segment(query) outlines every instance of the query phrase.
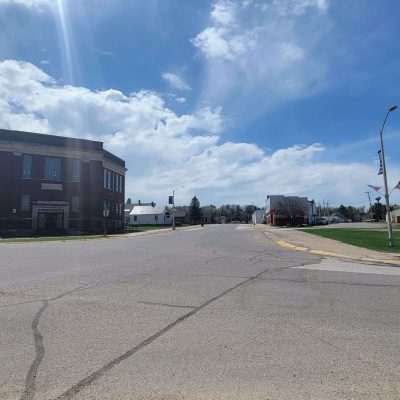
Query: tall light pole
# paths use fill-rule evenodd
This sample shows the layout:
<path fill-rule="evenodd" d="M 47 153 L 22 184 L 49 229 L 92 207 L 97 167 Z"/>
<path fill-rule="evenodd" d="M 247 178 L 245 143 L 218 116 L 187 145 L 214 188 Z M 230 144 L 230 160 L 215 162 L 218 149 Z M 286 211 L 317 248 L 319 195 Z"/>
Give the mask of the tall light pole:
<path fill-rule="evenodd" d="M 176 229 L 175 218 L 175 190 L 173 190 L 172 200 L 173 200 L 172 217 L 172 230 L 175 230 Z"/>
<path fill-rule="evenodd" d="M 383 134 L 384 128 L 388 118 L 389 114 L 397 109 L 397 105 L 394 105 L 389 108 L 387 112 L 383 123 L 380 132 L 380 140 L 381 152 L 384 182 L 386 207 L 387 213 L 386 212 L 387 223 L 388 235 L 389 247 L 393 247 L 392 229 L 392 225 L 390 209 L 389 196 L 388 186 L 387 179 L 387 175 L 385 159 L 383 139 Z"/>
<path fill-rule="evenodd" d="M 372 208 L 371 195 L 370 197 L 371 192 L 370 191 L 366 191 L 368 192 L 364 192 L 367 194 L 369 202 L 369 207 L 370 205 L 369 212 L 370 216 L 372 217 Z"/>

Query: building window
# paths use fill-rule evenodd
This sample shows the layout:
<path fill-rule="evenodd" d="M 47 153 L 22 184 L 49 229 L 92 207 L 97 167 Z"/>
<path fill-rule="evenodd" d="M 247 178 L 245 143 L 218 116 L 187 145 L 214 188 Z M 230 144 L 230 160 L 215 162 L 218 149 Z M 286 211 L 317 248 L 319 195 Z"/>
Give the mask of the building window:
<path fill-rule="evenodd" d="M 108 170 L 104 169 L 104 180 L 103 184 L 104 183 L 103 185 L 106 190 L 107 186 L 107 171 Z"/>
<path fill-rule="evenodd" d="M 30 179 L 32 176 L 32 156 L 30 155 L 23 155 L 23 163 L 22 174 L 23 178 L 28 179 Z"/>
<path fill-rule="evenodd" d="M 80 180 L 81 172 L 81 163 L 79 159 L 73 159 L 72 162 L 72 179 L 75 180 Z"/>
<path fill-rule="evenodd" d="M 110 191 L 111 187 L 111 171 L 107 170 L 107 189 L 109 189 Z"/>
<path fill-rule="evenodd" d="M 158 215 L 153 216 L 155 217 L 155 221 L 158 222 Z"/>
<path fill-rule="evenodd" d="M 31 196 L 28 194 L 23 194 L 21 197 L 21 211 L 25 211 L 26 212 L 31 210 Z"/>
<path fill-rule="evenodd" d="M 103 207 L 103 216 L 107 218 L 111 216 L 112 206 L 111 202 L 108 200 L 104 200 Z"/>
<path fill-rule="evenodd" d="M 49 180 L 61 181 L 61 159 L 59 158 L 45 158 L 45 172 L 44 177 Z"/>
<path fill-rule="evenodd" d="M 134 222 L 137 222 L 137 218 L 138 219 L 136 215 L 134 215 Z"/>
<path fill-rule="evenodd" d="M 73 196 L 71 199 L 71 206 L 72 212 L 74 212 L 76 213 L 80 211 L 80 198 L 77 196 Z"/>

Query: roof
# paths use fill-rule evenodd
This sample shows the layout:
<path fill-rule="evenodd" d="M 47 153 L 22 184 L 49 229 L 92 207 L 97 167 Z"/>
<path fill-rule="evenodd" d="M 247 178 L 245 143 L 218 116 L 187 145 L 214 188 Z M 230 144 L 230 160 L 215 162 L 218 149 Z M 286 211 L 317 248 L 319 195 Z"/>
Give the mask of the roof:
<path fill-rule="evenodd" d="M 10 130 L 4 129 L 0 129 L 0 140 L 4 140 L 16 142 L 32 143 L 37 144 L 56 146 L 61 147 L 67 147 L 78 148 L 86 150 L 96 150 L 103 151 L 103 143 L 99 141 L 95 141 L 84 139 L 79 139 L 73 138 L 54 135 L 21 131 Z"/>
<path fill-rule="evenodd" d="M 14 142 L 53 146 L 79 150 L 89 151 L 89 150 L 102 152 L 104 157 L 112 161 L 121 166 L 125 167 L 125 161 L 104 149 L 103 148 L 103 142 L 84 139 L 80 139 L 55 135 L 22 131 L 4 129 L 0 129 L 0 140 Z"/>
<path fill-rule="evenodd" d="M 154 206 L 144 206 L 140 205 L 142 206 L 134 206 L 131 212 L 130 211 L 130 215 L 159 215 L 164 213 L 165 209 L 165 207 L 158 206 L 152 207 Z"/>
<path fill-rule="evenodd" d="M 111 153 L 104 149 L 103 151 L 104 157 L 112 161 L 121 166 L 125 167 L 125 161 Z"/>

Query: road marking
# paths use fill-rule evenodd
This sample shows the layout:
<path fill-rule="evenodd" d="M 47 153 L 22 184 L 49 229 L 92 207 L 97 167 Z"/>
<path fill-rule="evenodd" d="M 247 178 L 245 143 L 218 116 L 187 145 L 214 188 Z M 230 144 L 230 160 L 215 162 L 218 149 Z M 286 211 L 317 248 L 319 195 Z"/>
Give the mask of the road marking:
<path fill-rule="evenodd" d="M 204 230 L 204 228 L 202 227 L 196 227 L 198 228 L 193 228 L 183 229 L 180 231 L 185 232 L 195 231 Z"/>
<path fill-rule="evenodd" d="M 308 252 L 311 254 L 318 255 L 324 257 L 330 257 L 355 261 L 355 262 L 360 261 L 371 263 L 385 264 L 395 266 L 400 266 L 400 260 L 396 259 L 379 259 L 367 257 L 358 257 L 341 254 L 333 252 L 314 249 L 311 249 L 293 244 L 284 240 L 276 240 L 272 239 L 276 244 L 283 248 L 284 248 L 296 251 Z"/>
<path fill-rule="evenodd" d="M 288 242 L 282 240 L 278 240 L 280 241 L 275 242 L 282 247 L 288 248 L 291 249 L 298 251 L 301 251 L 305 252 L 309 250 L 308 248 L 300 246 L 297 246 Z"/>
<path fill-rule="evenodd" d="M 317 264 L 312 264 L 310 265 L 293 267 L 293 269 L 317 270 L 321 271 L 332 272 L 343 272 L 365 274 L 387 275 L 400 276 L 400 268 L 393 267 L 377 266 L 346 262 L 335 261 L 331 260 L 327 260 Z"/>
<path fill-rule="evenodd" d="M 254 230 L 254 227 L 244 226 L 239 226 L 234 229 L 239 230 L 248 230 L 246 231 L 250 230 Z"/>

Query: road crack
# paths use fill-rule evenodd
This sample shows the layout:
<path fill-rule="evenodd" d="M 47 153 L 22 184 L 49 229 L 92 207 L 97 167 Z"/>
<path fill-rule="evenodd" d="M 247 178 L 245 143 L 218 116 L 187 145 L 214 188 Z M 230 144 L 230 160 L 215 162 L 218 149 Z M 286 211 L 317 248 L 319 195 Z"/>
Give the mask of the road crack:
<path fill-rule="evenodd" d="M 25 378 L 25 387 L 23 392 L 19 399 L 20 400 L 30 400 L 34 399 L 36 391 L 36 380 L 41 362 L 43 361 L 45 354 L 44 338 L 39 328 L 40 319 L 50 304 L 52 302 L 60 299 L 79 290 L 82 290 L 88 287 L 80 286 L 80 287 L 70 290 L 52 298 L 40 300 L 42 305 L 34 316 L 31 325 L 31 327 L 33 334 L 35 353 L 35 357 L 30 366 Z"/>
<path fill-rule="evenodd" d="M 196 314 L 208 306 L 237 289 L 246 285 L 256 280 L 264 274 L 270 272 L 277 271 L 277 269 L 273 270 L 267 268 L 253 276 L 251 276 L 246 279 L 227 289 L 198 306 L 193 309 L 172 322 L 160 330 L 119 356 L 113 359 L 79 381 L 61 394 L 52 400 L 70 400 L 84 389 L 100 379 L 109 371 L 147 346 L 151 344 L 159 338 L 164 335 L 175 327 Z M 281 270 L 291 268 L 291 266 L 279 268 Z M 256 260 L 252 265 L 258 264 L 261 260 Z"/>
<path fill-rule="evenodd" d="M 39 367 L 44 357 L 45 353 L 45 349 L 44 345 L 43 336 L 38 328 L 40 319 L 49 304 L 47 300 L 42 301 L 42 305 L 34 317 L 31 326 L 33 332 L 35 352 L 35 357 L 29 369 L 25 379 L 25 388 L 23 394 L 21 395 L 20 400 L 29 400 L 34 398 L 36 387 L 36 379 Z"/>

